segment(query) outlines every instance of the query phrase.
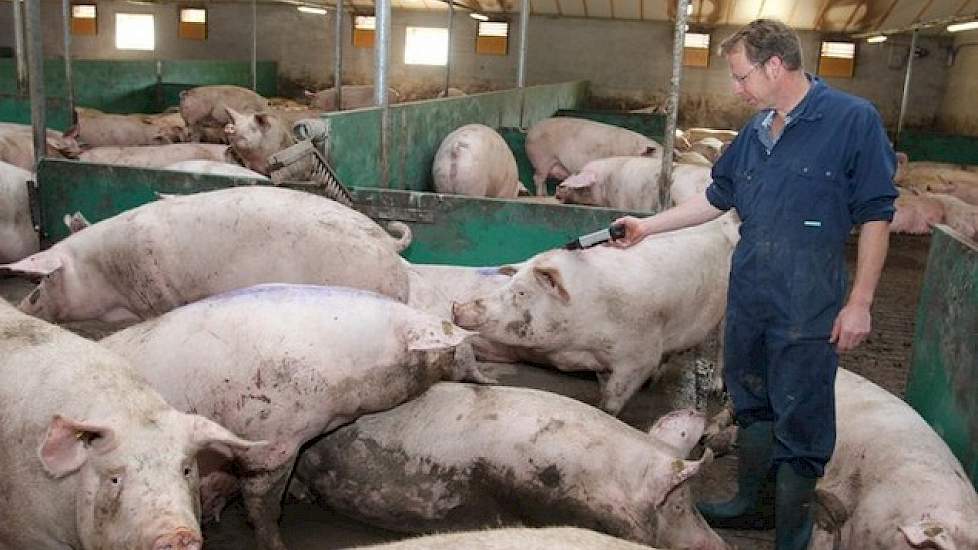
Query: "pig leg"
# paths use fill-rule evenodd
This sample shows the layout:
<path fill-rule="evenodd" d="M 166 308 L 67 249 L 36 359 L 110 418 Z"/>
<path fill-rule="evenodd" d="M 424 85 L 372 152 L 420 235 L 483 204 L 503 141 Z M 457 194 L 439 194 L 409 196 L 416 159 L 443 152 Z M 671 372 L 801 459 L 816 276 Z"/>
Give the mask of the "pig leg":
<path fill-rule="evenodd" d="M 605 376 L 599 376 L 599 381 L 601 397 L 600 408 L 612 415 L 617 416 L 626 403 L 659 366 L 662 358 L 662 349 L 661 342 L 655 342 L 653 349 L 635 350 L 631 355 L 634 359 L 626 359 L 614 364 L 610 373 Z"/>
<path fill-rule="evenodd" d="M 488 375 L 482 371 L 481 365 L 476 359 L 473 347 L 470 343 L 463 343 L 457 347 L 455 351 L 456 371 L 453 379 L 460 380 L 489 385 L 498 384 L 498 380 Z"/>
<path fill-rule="evenodd" d="M 258 472 L 242 479 L 241 487 L 249 520 L 255 529 L 255 534 L 258 545 L 262 550 L 287 550 L 278 527 L 278 521 L 281 514 L 281 502 L 288 483 L 289 475 L 295 465 L 296 457 L 293 458 L 274 470 Z"/>

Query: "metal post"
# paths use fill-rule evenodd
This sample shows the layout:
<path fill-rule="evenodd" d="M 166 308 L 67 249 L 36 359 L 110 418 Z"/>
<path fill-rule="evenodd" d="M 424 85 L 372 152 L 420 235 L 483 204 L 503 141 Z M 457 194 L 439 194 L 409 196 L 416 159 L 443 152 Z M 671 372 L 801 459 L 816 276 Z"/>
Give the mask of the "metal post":
<path fill-rule="evenodd" d="M 34 167 L 35 174 L 39 163 L 46 154 L 46 136 L 45 103 L 42 41 L 41 10 L 40 1 L 27 1 L 24 5 L 26 43 L 29 68 L 29 89 L 33 129 L 35 162 Z"/>
<path fill-rule="evenodd" d="M 338 110 L 341 110 L 342 104 L 342 73 L 343 51 L 343 0 L 336 0 L 335 28 L 334 29 L 335 38 L 334 51 L 334 86 L 336 93 L 336 105 Z"/>
<path fill-rule="evenodd" d="M 65 67 L 65 89 L 68 111 L 74 121 L 75 111 L 71 54 L 71 0 L 62 0 L 64 57 Z"/>
<path fill-rule="evenodd" d="M 251 87 L 253 91 L 257 92 L 257 0 L 252 0 L 252 36 L 251 59 L 251 76 L 252 82 Z"/>
<path fill-rule="evenodd" d="M 913 32 L 907 62 L 907 66 L 901 104 L 899 114 L 897 130 L 895 140 L 897 145 L 899 145 L 904 125 L 906 111 L 908 106 L 910 87 L 912 76 L 912 70 L 915 53 L 918 34 L 919 31 L 916 28 Z"/>
<path fill-rule="evenodd" d="M 375 54 L 375 76 L 374 80 L 375 104 L 383 108 L 381 115 L 380 171 L 381 175 L 380 187 L 389 187 L 388 157 L 390 122 L 390 111 L 388 101 L 388 71 L 391 25 L 391 0 L 376 0 L 375 5 L 376 27 Z"/>
<path fill-rule="evenodd" d="M 448 92 L 450 85 L 450 81 L 452 61 L 453 58 L 452 51 L 454 28 L 454 0 L 449 0 L 447 3 L 449 11 L 448 26 L 448 44 L 446 64 L 444 88 L 444 96 L 448 98 Z"/>
<path fill-rule="evenodd" d="M 673 164 L 672 160 L 675 141 L 675 133 L 678 116 L 678 105 L 681 79 L 682 75 L 684 44 L 688 13 L 689 0 L 677 0 L 677 7 L 673 51 L 673 68 L 670 93 L 667 105 L 667 121 L 663 146 L 661 170 L 659 181 L 659 207 L 660 211 L 668 208 L 671 202 L 671 196 L 670 189 Z"/>
<path fill-rule="evenodd" d="M 527 43 L 528 32 L 529 10 L 529 0 L 521 0 L 520 15 L 520 32 L 517 81 L 517 87 L 521 88 L 525 87 L 526 75 L 526 65 Z"/>
<path fill-rule="evenodd" d="M 19 96 L 26 96 L 28 92 L 28 79 L 27 66 L 25 55 L 24 27 L 22 1 L 20 0 L 12 0 L 14 32 L 14 43 L 16 62 L 17 91 Z"/>

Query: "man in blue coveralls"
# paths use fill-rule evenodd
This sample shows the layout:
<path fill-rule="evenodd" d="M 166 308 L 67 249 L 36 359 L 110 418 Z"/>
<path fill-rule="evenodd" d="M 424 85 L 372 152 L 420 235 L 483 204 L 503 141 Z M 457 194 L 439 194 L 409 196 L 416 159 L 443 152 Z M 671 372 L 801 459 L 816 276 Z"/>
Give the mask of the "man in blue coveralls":
<path fill-rule="evenodd" d="M 698 506 L 708 522 L 717 527 L 767 529 L 775 526 L 777 550 L 806 548 L 812 532 L 811 505 L 815 484 L 832 454 L 836 439 L 834 388 L 839 353 L 853 349 L 870 333 L 870 308 L 888 248 L 888 226 L 893 217 L 895 156 L 875 107 L 867 101 L 841 92 L 803 71 L 798 34 L 778 20 L 754 20 L 722 43 L 721 52 L 728 62 L 734 93 L 758 110 L 712 169 L 713 182 L 704 195 L 645 219 L 621 218 L 627 234 L 613 244 L 627 248 L 649 235 L 704 223 L 735 207 L 741 219 L 741 237 L 732 258 L 724 341 L 724 380 L 734 406 L 740 455 L 737 495 L 730 501 Z M 846 301 L 845 243 L 853 225 L 859 225 L 857 274 Z M 762 492 L 774 485 L 775 509 L 763 506 Z"/>

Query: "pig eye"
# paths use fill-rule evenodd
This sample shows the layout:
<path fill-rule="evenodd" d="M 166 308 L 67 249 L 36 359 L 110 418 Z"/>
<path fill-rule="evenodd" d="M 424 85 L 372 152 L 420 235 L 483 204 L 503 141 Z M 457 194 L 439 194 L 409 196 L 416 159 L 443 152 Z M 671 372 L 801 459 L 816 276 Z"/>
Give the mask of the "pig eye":
<path fill-rule="evenodd" d="M 117 476 L 112 476 L 110 479 L 111 483 L 114 485 L 118 485 L 120 482 L 120 478 Z"/>
<path fill-rule="evenodd" d="M 192 472 L 192 470 L 189 466 L 184 468 L 184 476 L 189 478 Z"/>
<path fill-rule="evenodd" d="M 525 291 L 518 291 L 518 295 L 521 297 L 524 297 L 526 295 Z"/>

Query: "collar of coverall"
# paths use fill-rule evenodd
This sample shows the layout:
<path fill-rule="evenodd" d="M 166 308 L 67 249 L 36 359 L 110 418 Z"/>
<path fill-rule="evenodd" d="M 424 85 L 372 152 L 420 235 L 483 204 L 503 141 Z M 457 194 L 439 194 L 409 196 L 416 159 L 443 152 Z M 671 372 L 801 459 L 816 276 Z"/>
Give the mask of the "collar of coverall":
<path fill-rule="evenodd" d="M 811 84 L 806 94 L 798 105 L 790 112 L 786 118 L 786 124 L 790 124 L 794 120 L 805 120 L 812 121 L 820 119 L 822 116 L 821 110 L 817 100 L 825 90 L 825 85 L 822 79 L 816 76 L 806 72 L 805 75 Z M 761 130 L 769 130 L 773 121 L 775 114 L 775 109 L 768 109 L 764 111 L 764 115 L 758 118 L 754 129 Z"/>

